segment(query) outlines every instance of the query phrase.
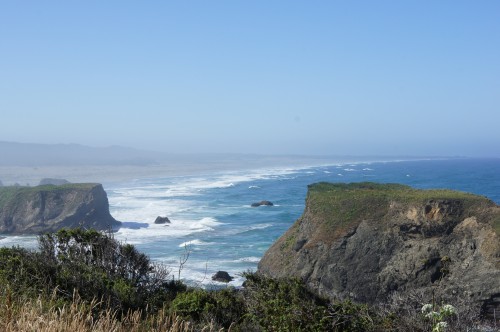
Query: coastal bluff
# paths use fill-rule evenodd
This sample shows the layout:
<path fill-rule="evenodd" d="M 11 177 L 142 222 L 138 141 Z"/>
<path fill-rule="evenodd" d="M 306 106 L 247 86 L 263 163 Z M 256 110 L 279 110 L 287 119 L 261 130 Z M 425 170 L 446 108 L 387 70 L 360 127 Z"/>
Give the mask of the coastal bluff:
<path fill-rule="evenodd" d="M 83 227 L 104 230 L 117 227 L 121 224 L 110 215 L 107 195 L 101 184 L 91 183 L 83 183 L 79 184 L 47 185 L 32 187 L 0 187 L 0 233 L 7 234 L 37 234 L 56 231 L 61 228 Z"/>
<path fill-rule="evenodd" d="M 404 185 L 369 183 L 343 184 L 317 183 L 309 186 L 304 213 L 287 232 L 277 240 L 264 255 L 258 266 L 258 272 L 276 278 L 294 276 L 303 280 L 309 288 L 320 295 L 333 299 L 351 299 L 357 302 L 372 304 L 388 302 L 397 297 L 410 301 L 429 303 L 435 299 L 450 303 L 463 302 L 490 316 L 500 311 L 500 207 L 486 197 L 450 190 L 418 190 Z"/>

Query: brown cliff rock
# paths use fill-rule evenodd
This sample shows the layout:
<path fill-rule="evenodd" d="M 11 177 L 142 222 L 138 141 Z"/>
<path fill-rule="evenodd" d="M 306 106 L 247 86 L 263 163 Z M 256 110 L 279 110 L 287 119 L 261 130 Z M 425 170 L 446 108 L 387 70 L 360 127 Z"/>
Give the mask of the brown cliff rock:
<path fill-rule="evenodd" d="M 0 233 L 13 234 L 37 234 L 45 232 L 51 232 L 64 227 L 83 227 L 104 230 L 119 226 L 120 222 L 115 220 L 109 213 L 108 198 L 101 184 L 67 184 L 58 186 L 50 185 L 31 187 L 4 187 L 0 189 Z"/>
<path fill-rule="evenodd" d="M 430 302 L 434 296 L 445 301 L 452 301 L 458 298 L 469 301 L 486 313 L 500 310 L 500 207 L 486 198 L 466 193 L 446 190 L 416 190 L 406 186 L 369 183 L 345 184 L 333 184 L 319 183 L 310 186 L 303 215 L 294 224 L 265 254 L 259 265 L 258 272 L 275 277 L 296 276 L 302 278 L 311 289 L 324 296 L 341 299 L 348 298 L 361 302 L 373 304 L 386 301 L 396 292 L 404 298 L 417 291 Z"/>

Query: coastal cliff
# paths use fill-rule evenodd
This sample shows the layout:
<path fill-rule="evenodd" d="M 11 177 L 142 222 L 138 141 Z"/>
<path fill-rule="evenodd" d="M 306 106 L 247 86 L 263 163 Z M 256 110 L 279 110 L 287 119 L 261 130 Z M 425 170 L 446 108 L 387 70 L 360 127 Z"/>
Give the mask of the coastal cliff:
<path fill-rule="evenodd" d="M 321 295 L 334 299 L 350 298 L 356 301 L 373 304 L 387 301 L 396 294 L 411 301 L 431 301 L 438 298 L 444 301 L 466 301 L 488 315 L 500 309 L 500 207 L 487 198 L 461 192 L 446 190 L 416 190 L 404 185 L 367 183 L 339 184 L 318 183 L 309 186 L 304 213 L 294 224 L 265 254 L 259 265 L 258 272 L 274 277 L 296 276 L 304 280 L 311 289 Z"/>
<path fill-rule="evenodd" d="M 83 227 L 101 230 L 117 227 L 120 223 L 110 215 L 107 195 L 101 184 L 86 183 L 84 184 L 46 185 L 34 187 L 6 187 L 0 188 L 0 233 L 9 234 L 37 234 L 45 232 L 51 232 L 64 227 Z"/>

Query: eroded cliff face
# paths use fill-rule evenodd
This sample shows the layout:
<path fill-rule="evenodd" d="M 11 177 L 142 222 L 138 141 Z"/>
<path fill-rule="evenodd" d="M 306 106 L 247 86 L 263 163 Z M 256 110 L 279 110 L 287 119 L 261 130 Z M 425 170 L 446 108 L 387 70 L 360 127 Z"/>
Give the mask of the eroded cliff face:
<path fill-rule="evenodd" d="M 64 227 L 83 227 L 101 230 L 117 227 L 120 223 L 110 215 L 107 195 L 101 184 L 67 184 L 58 186 L 51 185 L 34 187 L 5 187 L 0 190 L 0 233 L 11 234 L 38 234 L 44 232 L 51 232 Z"/>
<path fill-rule="evenodd" d="M 332 298 L 351 298 L 357 301 L 368 303 L 384 302 L 395 293 L 408 298 L 418 293 L 424 299 L 431 301 L 433 297 L 451 301 L 461 300 L 469 301 L 486 313 L 500 310 L 500 207 L 484 197 L 448 190 L 415 190 L 405 186 L 368 183 L 354 184 L 321 184 L 310 185 L 304 214 L 265 254 L 259 265 L 259 272 L 276 277 L 296 276 L 301 278 L 314 290 L 320 294 Z"/>

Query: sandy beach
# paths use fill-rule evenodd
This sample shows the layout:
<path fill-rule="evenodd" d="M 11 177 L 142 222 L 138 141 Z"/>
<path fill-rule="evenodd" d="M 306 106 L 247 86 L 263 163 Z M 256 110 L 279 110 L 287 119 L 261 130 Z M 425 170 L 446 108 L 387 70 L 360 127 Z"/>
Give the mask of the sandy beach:
<path fill-rule="evenodd" d="M 165 163 L 153 165 L 95 165 L 67 166 L 63 165 L 47 166 L 0 166 L 0 179 L 4 186 L 18 184 L 23 186 L 27 185 L 31 186 L 38 185 L 41 179 L 48 178 L 66 179 L 71 182 L 87 182 L 110 183 L 143 178 L 180 176 L 202 174 L 224 171 L 279 167 L 313 166 L 343 162 L 356 162 L 364 158 L 288 156 L 252 156 L 226 155 L 224 156 L 191 156 Z"/>

